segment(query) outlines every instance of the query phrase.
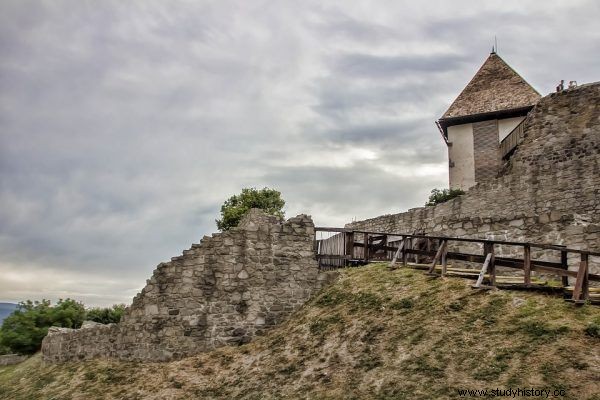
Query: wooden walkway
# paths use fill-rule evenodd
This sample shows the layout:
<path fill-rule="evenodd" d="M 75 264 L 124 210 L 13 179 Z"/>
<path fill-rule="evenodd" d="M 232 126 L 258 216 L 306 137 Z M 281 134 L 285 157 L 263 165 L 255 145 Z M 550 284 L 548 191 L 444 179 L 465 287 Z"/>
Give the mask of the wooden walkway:
<path fill-rule="evenodd" d="M 568 300 L 577 303 L 591 302 L 600 304 L 600 288 L 590 288 L 590 281 L 600 282 L 600 275 L 589 273 L 589 267 L 592 257 L 600 263 L 600 252 L 573 249 L 558 245 L 435 236 L 417 234 L 387 233 L 359 231 L 341 228 L 316 227 L 315 251 L 321 269 L 333 269 L 356 265 L 362 265 L 375 261 L 387 261 L 393 269 L 399 265 L 410 266 L 427 270 L 429 274 L 443 276 L 458 276 L 475 280 L 474 288 L 485 289 L 494 287 L 516 289 L 533 289 L 562 293 L 568 296 Z M 501 275 L 497 273 L 497 267 L 503 267 L 522 271 L 522 275 Z M 473 268 L 448 266 L 448 260 L 455 260 Z M 556 283 L 540 278 L 553 275 L 559 278 Z M 572 286 L 569 279 L 574 280 Z M 462 251 L 452 251 L 458 248 Z M 502 255 L 509 253 L 510 257 Z"/>

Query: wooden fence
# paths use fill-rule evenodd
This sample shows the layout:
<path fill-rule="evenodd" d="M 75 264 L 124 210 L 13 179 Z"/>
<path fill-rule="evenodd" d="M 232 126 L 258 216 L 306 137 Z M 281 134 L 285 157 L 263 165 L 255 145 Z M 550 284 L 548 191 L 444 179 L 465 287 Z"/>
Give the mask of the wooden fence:
<path fill-rule="evenodd" d="M 410 258 L 414 263 L 425 262 L 431 263 L 428 273 L 436 274 L 436 266 L 440 265 L 441 277 L 447 274 L 447 260 L 454 260 L 482 265 L 475 287 L 484 287 L 483 282 L 484 276 L 488 277 L 489 286 L 494 287 L 496 283 L 497 267 L 505 267 L 524 271 L 521 286 L 534 287 L 532 280 L 532 272 L 561 277 L 562 288 L 572 291 L 571 301 L 582 302 L 590 299 L 590 281 L 600 282 L 600 275 L 589 273 L 591 257 L 600 257 L 600 252 L 572 249 L 559 245 L 539 244 L 533 243 L 461 238 L 415 234 L 403 234 L 359 231 L 339 228 L 316 227 L 316 233 L 327 233 L 330 237 L 315 240 L 315 249 L 320 269 L 333 269 L 376 261 L 389 261 L 393 268 L 397 262 L 406 266 Z M 478 253 L 468 253 L 451 251 L 451 245 L 459 245 L 481 249 Z M 541 260 L 540 256 L 532 257 L 532 250 L 543 255 L 553 255 L 558 261 Z M 497 252 L 500 248 L 513 254 L 521 254 L 521 257 L 506 257 Z M 569 287 L 569 278 L 575 279 L 574 285 Z"/>

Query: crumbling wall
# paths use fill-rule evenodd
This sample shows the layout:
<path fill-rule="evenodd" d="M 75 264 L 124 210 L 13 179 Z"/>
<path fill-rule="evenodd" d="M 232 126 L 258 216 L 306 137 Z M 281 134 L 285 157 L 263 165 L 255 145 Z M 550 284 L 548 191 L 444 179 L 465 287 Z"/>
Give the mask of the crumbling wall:
<path fill-rule="evenodd" d="M 540 100 L 524 122 L 525 138 L 496 179 L 475 186 L 463 196 L 433 207 L 416 208 L 404 213 L 383 216 L 351 223 L 346 226 L 360 230 L 402 233 L 411 233 L 416 230 L 427 234 L 477 238 L 563 244 L 573 248 L 600 250 L 600 84 L 596 83 L 549 95 Z M 600 273 L 600 267 L 596 264 L 591 268 Z"/>
<path fill-rule="evenodd" d="M 301 215 L 283 222 L 258 210 L 251 210 L 237 228 L 204 238 L 180 256 L 158 266 L 142 291 L 134 299 L 120 323 L 107 325 L 87 325 L 77 330 L 53 328 L 43 342 L 42 353 L 45 361 L 58 362 L 96 357 L 112 357 L 122 359 L 159 361 L 175 359 L 228 344 L 241 344 L 281 321 L 300 306 L 331 277 L 327 273 L 319 272 L 313 249 L 314 225 L 309 216 Z"/>
<path fill-rule="evenodd" d="M 0 366 L 5 366 L 17 364 L 22 362 L 26 360 L 28 357 L 23 355 L 15 354 L 9 354 L 5 355 L 0 355 Z"/>

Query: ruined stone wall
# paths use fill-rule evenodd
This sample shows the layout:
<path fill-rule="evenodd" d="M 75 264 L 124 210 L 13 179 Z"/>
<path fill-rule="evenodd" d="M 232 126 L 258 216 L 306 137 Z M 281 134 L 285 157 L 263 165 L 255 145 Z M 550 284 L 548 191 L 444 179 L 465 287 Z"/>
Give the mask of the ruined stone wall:
<path fill-rule="evenodd" d="M 351 223 L 347 227 L 370 231 L 410 233 L 416 230 L 429 234 L 477 238 L 563 244 L 573 248 L 600 250 L 600 84 L 596 83 L 550 95 L 543 98 L 530 113 L 525 122 L 525 138 L 496 179 L 475 186 L 465 195 L 434 207 L 415 208 L 404 213 L 383 216 Z M 600 269 L 596 262 L 591 269 L 598 273 Z"/>
<path fill-rule="evenodd" d="M 4 366 L 17 364 L 22 362 L 26 360 L 28 357 L 23 355 L 13 354 L 9 354 L 5 355 L 0 355 L 0 366 Z"/>
<path fill-rule="evenodd" d="M 58 362 L 96 357 L 112 357 L 121 359 L 158 361 L 175 359 L 228 344 L 244 343 L 280 321 L 303 304 L 330 276 L 319 272 L 313 249 L 314 225 L 310 217 L 300 215 L 285 222 L 256 210 L 251 210 L 237 228 L 207 237 L 167 263 L 159 264 L 146 286 L 134 299 L 120 323 L 107 325 L 87 325 L 77 330 L 53 328 L 43 342 L 42 353 L 45 361 Z"/>

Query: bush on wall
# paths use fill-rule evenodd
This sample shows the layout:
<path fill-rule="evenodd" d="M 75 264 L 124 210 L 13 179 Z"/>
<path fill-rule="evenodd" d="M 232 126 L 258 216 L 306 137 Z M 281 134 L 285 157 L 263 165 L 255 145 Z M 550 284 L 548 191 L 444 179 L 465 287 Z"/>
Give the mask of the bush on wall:
<path fill-rule="evenodd" d="M 443 189 L 441 190 L 436 188 L 432 190 L 427 203 L 426 202 L 425 206 L 433 206 L 445 202 L 466 193 L 462 190 L 458 189 Z"/>
<path fill-rule="evenodd" d="M 256 208 L 261 209 L 268 214 L 277 216 L 284 217 L 284 213 L 283 209 L 285 202 L 281 197 L 281 192 L 266 187 L 259 190 L 255 188 L 244 188 L 240 194 L 234 195 L 227 199 L 221 207 L 221 219 L 216 220 L 217 228 L 222 231 L 226 231 L 233 227 L 237 226 L 244 215 L 252 208 Z"/>

